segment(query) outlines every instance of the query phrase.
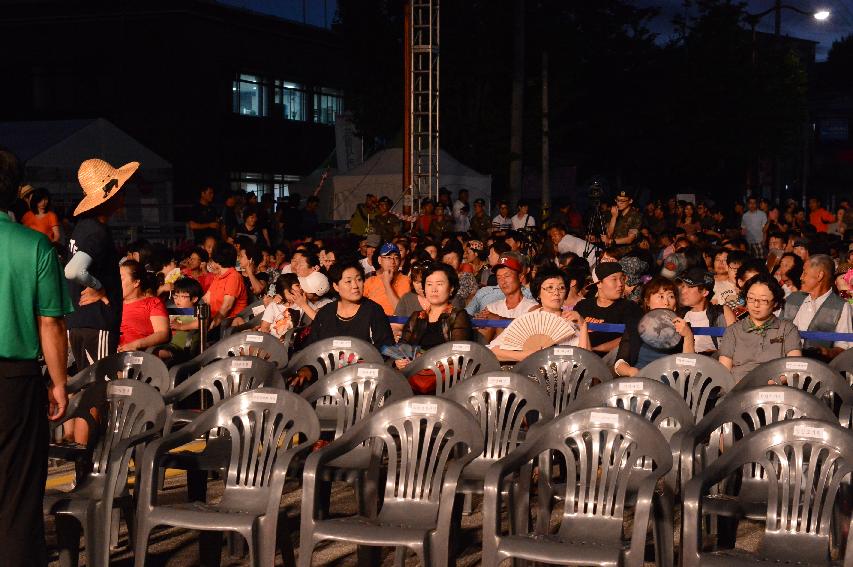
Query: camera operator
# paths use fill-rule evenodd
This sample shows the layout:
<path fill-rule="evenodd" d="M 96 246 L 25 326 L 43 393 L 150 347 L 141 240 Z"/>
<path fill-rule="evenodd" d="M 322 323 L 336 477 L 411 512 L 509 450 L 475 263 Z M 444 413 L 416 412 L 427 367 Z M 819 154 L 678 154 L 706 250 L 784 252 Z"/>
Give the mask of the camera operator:
<path fill-rule="evenodd" d="M 615 203 L 611 208 L 611 215 L 606 233 L 603 237 L 603 241 L 606 246 L 614 246 L 619 251 L 623 253 L 627 252 L 637 240 L 642 223 L 641 213 L 632 207 L 633 199 L 626 190 L 617 192 Z"/>

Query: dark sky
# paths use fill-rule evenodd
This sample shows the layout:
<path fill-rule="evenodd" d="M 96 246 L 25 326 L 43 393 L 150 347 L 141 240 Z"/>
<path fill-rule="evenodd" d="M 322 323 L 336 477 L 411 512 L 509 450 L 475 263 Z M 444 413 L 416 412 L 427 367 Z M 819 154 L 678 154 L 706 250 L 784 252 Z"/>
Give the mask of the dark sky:
<path fill-rule="evenodd" d="M 336 0 L 218 0 L 219 2 L 255 11 L 273 15 L 286 19 L 321 27 L 330 27 L 334 17 L 337 4 Z"/>
<path fill-rule="evenodd" d="M 830 10 L 832 15 L 827 21 L 819 22 L 809 17 L 787 10 L 782 11 L 782 34 L 817 41 L 817 60 L 825 60 L 833 41 L 853 33 L 853 0 L 784 0 L 784 4 L 791 5 L 812 13 L 820 9 Z M 661 8 L 661 14 L 653 24 L 653 30 L 665 38 L 672 34 L 671 20 L 674 15 L 684 11 L 682 0 L 632 0 L 636 6 L 655 6 Z M 775 0 L 747 0 L 747 10 L 752 13 L 758 13 L 773 7 Z M 759 31 L 773 32 L 774 18 L 772 13 L 764 17 L 758 27 Z"/>

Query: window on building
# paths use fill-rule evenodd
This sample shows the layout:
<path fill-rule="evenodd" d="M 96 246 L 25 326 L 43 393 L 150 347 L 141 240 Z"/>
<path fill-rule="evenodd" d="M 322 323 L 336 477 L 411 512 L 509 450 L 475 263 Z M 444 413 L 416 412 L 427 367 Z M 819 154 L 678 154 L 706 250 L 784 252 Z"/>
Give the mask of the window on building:
<path fill-rule="evenodd" d="M 238 74 L 233 83 L 232 89 L 233 93 L 233 112 L 243 115 L 260 117 L 267 115 L 266 107 L 267 99 L 267 86 L 260 76 L 248 74 Z"/>
<path fill-rule="evenodd" d="M 243 190 L 248 193 L 254 193 L 260 200 L 263 195 L 268 194 L 272 194 L 277 201 L 289 196 L 291 186 L 300 180 L 299 176 L 280 174 L 249 172 L 231 172 L 231 190 Z"/>
<path fill-rule="evenodd" d="M 273 109 L 271 113 L 274 116 L 280 116 L 286 119 L 304 121 L 305 119 L 305 89 L 302 85 L 281 80 L 274 80 L 274 86 Z"/>
<path fill-rule="evenodd" d="M 336 114 L 344 111 L 344 95 L 342 91 L 323 87 L 315 90 L 314 97 L 314 121 L 321 124 L 334 124 Z"/>

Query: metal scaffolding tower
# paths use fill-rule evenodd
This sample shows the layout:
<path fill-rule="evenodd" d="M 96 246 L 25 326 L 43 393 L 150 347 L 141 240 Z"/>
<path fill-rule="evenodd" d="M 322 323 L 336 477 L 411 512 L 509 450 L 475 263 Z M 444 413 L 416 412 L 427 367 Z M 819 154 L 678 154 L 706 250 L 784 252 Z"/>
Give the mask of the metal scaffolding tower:
<path fill-rule="evenodd" d="M 408 92 L 409 98 L 408 111 L 408 177 L 411 184 L 412 211 L 418 212 L 420 199 L 427 197 L 437 199 L 439 184 L 439 0 L 410 0 L 408 35 L 409 61 Z"/>

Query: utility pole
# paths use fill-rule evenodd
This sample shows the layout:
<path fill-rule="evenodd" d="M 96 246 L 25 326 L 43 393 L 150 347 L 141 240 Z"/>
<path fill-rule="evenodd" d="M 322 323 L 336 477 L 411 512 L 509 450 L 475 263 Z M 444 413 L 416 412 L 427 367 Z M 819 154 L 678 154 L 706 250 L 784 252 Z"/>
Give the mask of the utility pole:
<path fill-rule="evenodd" d="M 514 204 L 520 197 L 522 192 L 523 170 L 523 128 L 525 61 L 525 0 L 515 0 L 515 13 L 513 29 L 514 46 L 512 84 L 511 121 L 509 192 L 509 199 Z"/>
<path fill-rule="evenodd" d="M 542 225 L 549 216 L 551 203 L 550 186 L 549 145 L 549 107 L 548 84 L 548 55 L 547 51 L 543 51 L 542 56 L 542 122 L 542 219 Z"/>

